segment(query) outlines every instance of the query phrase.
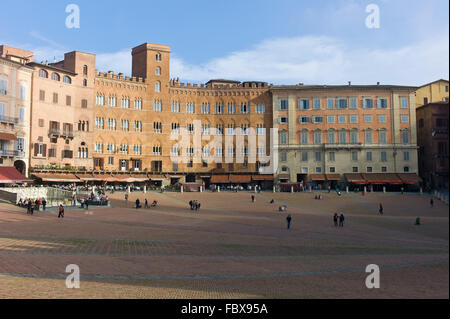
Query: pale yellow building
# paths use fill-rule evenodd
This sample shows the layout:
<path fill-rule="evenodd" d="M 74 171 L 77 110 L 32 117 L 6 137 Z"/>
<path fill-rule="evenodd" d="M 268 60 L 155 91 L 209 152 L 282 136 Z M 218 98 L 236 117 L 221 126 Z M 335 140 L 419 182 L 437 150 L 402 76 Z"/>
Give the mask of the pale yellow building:
<path fill-rule="evenodd" d="M 449 81 L 441 79 L 436 81 L 426 84 L 418 88 L 416 92 L 416 108 L 431 103 L 444 101 L 449 102 Z"/>

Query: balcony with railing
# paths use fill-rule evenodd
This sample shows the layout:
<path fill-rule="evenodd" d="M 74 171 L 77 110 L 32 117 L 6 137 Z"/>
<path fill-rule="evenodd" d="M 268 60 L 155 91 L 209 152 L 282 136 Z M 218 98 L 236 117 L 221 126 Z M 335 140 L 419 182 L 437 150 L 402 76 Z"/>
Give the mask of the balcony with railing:
<path fill-rule="evenodd" d="M 73 131 L 65 130 L 60 130 L 56 128 L 50 128 L 49 131 L 49 136 L 57 137 L 70 138 L 74 138 L 74 133 Z"/>
<path fill-rule="evenodd" d="M 18 157 L 22 155 L 24 153 L 14 150 L 0 150 L 0 156 L 3 157 Z"/>
<path fill-rule="evenodd" d="M 2 115 L 0 115 L 0 121 L 1 123 L 14 124 L 18 124 L 19 122 L 19 118 L 15 117 L 11 117 Z"/>

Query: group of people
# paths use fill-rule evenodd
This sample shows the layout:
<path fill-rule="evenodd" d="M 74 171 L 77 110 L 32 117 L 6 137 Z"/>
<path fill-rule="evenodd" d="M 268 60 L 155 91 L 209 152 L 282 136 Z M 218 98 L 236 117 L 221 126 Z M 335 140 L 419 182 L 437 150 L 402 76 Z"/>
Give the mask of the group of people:
<path fill-rule="evenodd" d="M 319 194 L 320 195 L 315 195 L 315 198 L 313 199 L 318 200 L 323 200 L 323 196 Z"/>
<path fill-rule="evenodd" d="M 25 208 L 27 208 L 27 214 L 29 214 L 33 215 L 34 211 L 35 210 L 39 211 L 41 204 L 43 209 L 45 212 L 47 202 L 45 198 L 33 200 L 32 199 L 28 199 L 22 200 L 24 199 L 20 198 L 18 204 L 18 206 Z"/>
<path fill-rule="evenodd" d="M 191 211 L 192 210 L 196 210 L 196 211 L 200 210 L 200 206 L 201 206 L 200 202 L 196 200 L 191 200 L 189 203 Z"/>
<path fill-rule="evenodd" d="M 141 203 L 139 199 L 136 199 L 135 204 L 135 208 L 138 209 L 142 208 L 142 207 Z M 149 208 L 149 204 L 147 199 L 145 197 L 144 203 L 144 207 L 145 209 Z M 155 207 L 159 204 L 158 203 L 155 199 L 150 206 L 151 207 Z M 128 196 L 126 196 L 126 200 L 128 200 Z"/>
<path fill-rule="evenodd" d="M 333 219 L 335 227 L 342 227 L 344 226 L 344 222 L 345 218 L 342 212 L 341 213 L 339 216 L 337 213 L 334 214 Z"/>

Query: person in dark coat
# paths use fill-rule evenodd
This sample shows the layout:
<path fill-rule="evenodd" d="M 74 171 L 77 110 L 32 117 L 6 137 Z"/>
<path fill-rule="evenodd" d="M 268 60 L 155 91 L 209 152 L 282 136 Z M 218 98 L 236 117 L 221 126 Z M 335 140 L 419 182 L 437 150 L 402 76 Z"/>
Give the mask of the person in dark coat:
<path fill-rule="evenodd" d="M 64 208 L 62 204 L 60 204 L 59 209 L 58 218 L 64 218 Z"/>
<path fill-rule="evenodd" d="M 140 207 L 140 200 L 138 199 L 136 199 L 136 209 L 139 209 Z"/>
<path fill-rule="evenodd" d="M 379 210 L 379 212 L 382 216 L 383 214 L 384 213 L 382 204 L 380 203 Z"/>
<path fill-rule="evenodd" d="M 27 205 L 27 214 L 32 214 L 32 204 L 31 200 L 28 200 Z"/>
<path fill-rule="evenodd" d="M 148 200 L 146 199 L 145 198 L 144 207 L 145 208 L 147 209 L 148 207 Z"/>
<path fill-rule="evenodd" d="M 432 197 L 430 200 L 430 206 L 432 209 L 434 205 L 434 201 Z"/>
<path fill-rule="evenodd" d="M 43 210 L 45 211 L 46 209 L 46 205 L 47 203 L 45 197 L 42 201 Z"/>
<path fill-rule="evenodd" d="M 287 221 L 287 229 L 290 229 L 290 227 L 292 219 L 291 215 L 288 215 L 286 219 Z"/>
<path fill-rule="evenodd" d="M 336 212 L 333 217 L 333 219 L 335 227 L 338 227 L 338 215 Z"/>
<path fill-rule="evenodd" d="M 339 226 L 342 227 L 344 226 L 344 222 L 345 218 L 342 212 L 339 218 Z"/>

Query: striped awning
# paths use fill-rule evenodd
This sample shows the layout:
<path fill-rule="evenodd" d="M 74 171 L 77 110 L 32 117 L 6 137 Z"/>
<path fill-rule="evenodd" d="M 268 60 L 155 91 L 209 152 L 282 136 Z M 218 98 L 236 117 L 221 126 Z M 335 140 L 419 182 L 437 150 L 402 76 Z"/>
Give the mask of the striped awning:
<path fill-rule="evenodd" d="M 71 173 L 66 174 L 62 174 L 42 173 L 34 173 L 33 176 L 37 178 L 42 180 L 43 182 L 47 182 L 68 183 L 74 183 L 81 182 L 81 180 L 75 175 Z"/>
<path fill-rule="evenodd" d="M 22 174 L 14 167 L 0 167 L 0 184 L 15 184 L 32 183 L 33 181 Z"/>

